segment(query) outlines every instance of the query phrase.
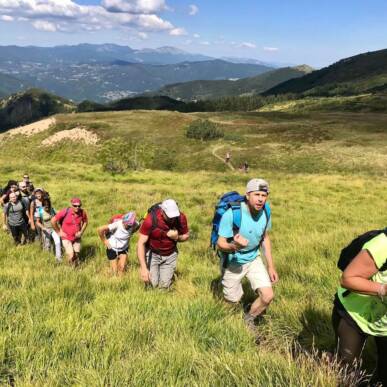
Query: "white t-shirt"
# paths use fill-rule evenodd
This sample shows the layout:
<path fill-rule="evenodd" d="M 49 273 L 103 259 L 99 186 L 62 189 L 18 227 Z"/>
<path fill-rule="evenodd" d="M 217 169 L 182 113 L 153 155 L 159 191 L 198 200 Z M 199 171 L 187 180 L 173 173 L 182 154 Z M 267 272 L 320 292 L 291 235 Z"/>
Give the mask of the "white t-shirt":
<path fill-rule="evenodd" d="M 109 231 L 113 234 L 107 239 L 112 249 L 118 251 L 122 251 L 128 249 L 130 237 L 132 236 L 133 232 L 133 226 L 127 230 L 123 225 L 122 220 L 118 220 L 109 225 Z"/>

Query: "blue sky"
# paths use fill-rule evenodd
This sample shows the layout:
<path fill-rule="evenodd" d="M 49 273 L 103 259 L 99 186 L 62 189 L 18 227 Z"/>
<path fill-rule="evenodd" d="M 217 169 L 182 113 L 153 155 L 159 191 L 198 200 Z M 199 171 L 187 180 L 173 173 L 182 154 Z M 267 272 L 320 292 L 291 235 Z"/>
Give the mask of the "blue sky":
<path fill-rule="evenodd" d="M 139 48 L 154 48 L 166 45 L 218 57 L 227 56 L 247 57 L 271 62 L 300 64 L 305 63 L 317 67 L 322 67 L 340 59 L 363 52 L 387 48 L 387 2 L 380 0 L 322 0 L 318 1 L 292 0 L 222 0 L 28 0 L 0 0 L 0 45 L 31 45 L 50 46 L 62 44 L 93 43 L 114 43 Z"/>

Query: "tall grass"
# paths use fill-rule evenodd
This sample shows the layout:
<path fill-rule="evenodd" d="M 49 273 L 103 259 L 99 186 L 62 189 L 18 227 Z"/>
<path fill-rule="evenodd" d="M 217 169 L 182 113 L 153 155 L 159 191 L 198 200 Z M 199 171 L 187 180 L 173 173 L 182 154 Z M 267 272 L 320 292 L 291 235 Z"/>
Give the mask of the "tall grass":
<path fill-rule="evenodd" d="M 89 385 L 94 386 L 150 385 L 229 386 L 242 385 L 335 386 L 344 378 L 337 365 L 324 362 L 319 355 L 320 351 L 333 349 L 334 341 L 330 321 L 330 312 L 339 274 L 335 266 L 340 249 L 355 235 L 365 230 L 385 225 L 386 179 L 363 175 L 287 174 L 255 168 L 247 177 L 231 173 L 193 172 L 184 173 L 143 171 L 113 177 L 101 171 L 100 166 L 77 163 L 38 163 L 30 160 L 29 170 L 34 183 L 49 190 L 57 209 L 67 206 L 69 198 L 75 194 L 82 198 L 91 222 L 83 240 L 83 264 L 75 270 L 64 265 L 56 265 L 53 256 L 40 250 L 37 244 L 14 248 L 8 235 L 0 232 L 0 380 L 2 384 L 33 386 Z M 247 179 L 256 176 L 266 177 L 271 185 L 270 201 L 273 213 L 273 255 L 281 280 L 275 288 L 276 298 L 259 330 L 259 344 L 243 324 L 240 309 L 231 307 L 223 302 L 220 295 L 218 262 L 208 247 L 212 211 L 218 195 L 231 189 L 243 190 Z M 191 240 L 181 245 L 176 280 L 171 292 L 145 289 L 139 278 L 134 246 L 136 238 L 131 242 L 128 272 L 122 279 L 111 277 L 103 247 L 96 234 L 96 227 L 107 222 L 112 214 L 131 209 L 142 215 L 151 204 L 167 197 L 174 197 L 187 215 L 192 233 Z M 25 164 L 22 158 L 11 161 L 3 156 L 0 169 L 3 180 L 25 174 Z M 368 372 L 373 368 L 372 347 L 366 353 Z M 246 291 L 246 299 L 252 298 L 251 292 Z"/>

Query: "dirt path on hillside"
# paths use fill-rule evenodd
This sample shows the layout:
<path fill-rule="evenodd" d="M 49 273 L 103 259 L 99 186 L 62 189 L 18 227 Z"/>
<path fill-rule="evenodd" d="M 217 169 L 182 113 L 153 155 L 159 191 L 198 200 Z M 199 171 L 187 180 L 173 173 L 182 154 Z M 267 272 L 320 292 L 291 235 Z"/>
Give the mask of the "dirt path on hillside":
<path fill-rule="evenodd" d="M 239 125 L 248 126 L 258 126 L 258 123 L 247 122 L 229 121 L 224 121 L 216 119 L 210 118 L 209 117 L 209 121 L 210 121 L 217 124 L 235 126 Z"/>
<path fill-rule="evenodd" d="M 224 147 L 224 145 L 217 145 L 212 149 L 212 153 L 214 157 L 221 161 L 226 165 L 233 171 L 235 170 L 235 169 L 231 162 L 226 163 L 224 158 L 216 154 L 216 150 L 217 151 Z"/>
<path fill-rule="evenodd" d="M 51 126 L 56 124 L 56 120 L 55 117 L 50 117 L 45 119 L 12 129 L 11 129 L 0 135 L 0 138 L 6 135 L 13 137 L 13 136 L 18 135 L 24 135 L 28 137 L 46 130 Z"/>

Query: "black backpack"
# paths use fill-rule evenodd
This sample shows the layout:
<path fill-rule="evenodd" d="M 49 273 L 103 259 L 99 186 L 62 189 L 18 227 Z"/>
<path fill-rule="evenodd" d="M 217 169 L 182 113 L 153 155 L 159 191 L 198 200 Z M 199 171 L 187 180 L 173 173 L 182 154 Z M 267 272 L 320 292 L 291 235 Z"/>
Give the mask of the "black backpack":
<path fill-rule="evenodd" d="M 387 228 L 380 230 L 372 230 L 365 233 L 359 236 L 352 241 L 349 245 L 342 249 L 339 259 L 337 263 L 337 267 L 343 272 L 346 268 L 362 249 L 364 244 L 384 232 L 387 236 Z M 387 265 L 387 262 L 383 267 Z"/>

